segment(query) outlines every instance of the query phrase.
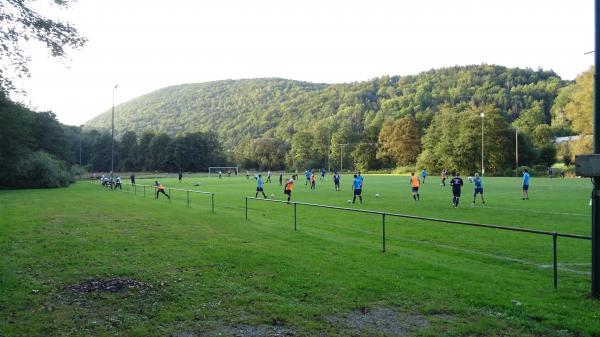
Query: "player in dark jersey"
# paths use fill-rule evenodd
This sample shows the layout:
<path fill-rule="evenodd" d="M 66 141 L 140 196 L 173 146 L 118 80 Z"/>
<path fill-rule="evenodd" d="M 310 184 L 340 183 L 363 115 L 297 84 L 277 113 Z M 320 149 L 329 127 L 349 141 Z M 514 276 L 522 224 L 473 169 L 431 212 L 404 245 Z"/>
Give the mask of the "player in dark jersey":
<path fill-rule="evenodd" d="M 335 171 L 333 176 L 334 186 L 335 186 L 335 190 L 338 191 L 340 190 L 340 176 L 338 172 L 336 171 Z"/>
<path fill-rule="evenodd" d="M 454 172 L 452 180 L 451 178 L 450 185 L 452 186 L 453 196 L 453 206 L 454 208 L 458 207 L 459 203 L 459 199 L 461 194 L 461 189 L 463 185 L 463 181 L 461 177 L 460 176 L 459 172 Z"/>

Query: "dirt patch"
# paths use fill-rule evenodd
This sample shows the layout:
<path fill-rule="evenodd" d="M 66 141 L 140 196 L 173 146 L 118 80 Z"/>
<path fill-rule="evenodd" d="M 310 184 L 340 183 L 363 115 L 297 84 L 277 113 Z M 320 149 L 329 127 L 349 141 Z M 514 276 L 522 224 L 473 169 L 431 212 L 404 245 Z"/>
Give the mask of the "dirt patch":
<path fill-rule="evenodd" d="M 78 294 L 88 293 L 95 292 L 113 292 L 111 293 L 123 292 L 131 289 L 148 288 L 152 288 L 152 286 L 148 284 L 138 281 L 130 279 L 114 278 L 115 279 L 93 280 L 88 281 L 67 287 L 71 292 Z"/>
<path fill-rule="evenodd" d="M 383 307 L 368 308 L 362 307 L 341 316 L 329 317 L 328 321 L 340 327 L 340 330 L 348 335 L 378 335 L 382 334 L 386 336 L 404 336 L 417 330 L 427 327 L 429 323 L 425 316 L 406 312 L 397 312 L 389 308 Z"/>
<path fill-rule="evenodd" d="M 222 336 L 245 337 L 293 337 L 297 335 L 292 329 L 281 326 L 259 325 L 236 325 L 234 326 L 226 327 L 201 334 L 199 336 L 203 337 Z M 172 335 L 176 337 L 180 335 Z"/>
<path fill-rule="evenodd" d="M 50 219 L 50 223 L 53 224 L 57 224 L 59 225 L 64 223 L 64 221 L 65 221 L 63 216 L 55 216 L 51 218 Z"/>

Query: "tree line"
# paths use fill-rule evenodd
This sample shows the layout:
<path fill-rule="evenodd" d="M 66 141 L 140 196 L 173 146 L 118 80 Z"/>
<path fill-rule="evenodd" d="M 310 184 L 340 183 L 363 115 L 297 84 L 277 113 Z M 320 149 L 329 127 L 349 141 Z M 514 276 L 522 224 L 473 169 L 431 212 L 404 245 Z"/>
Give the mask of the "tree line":
<path fill-rule="evenodd" d="M 78 174 L 84 171 L 95 172 L 109 172 L 111 168 L 111 135 L 107 132 L 60 124 L 52 112 L 35 112 L 20 104 L 13 102 L 0 91 L 0 122 L 3 127 L 0 137 L 0 188 L 20 188 L 63 187 L 73 182 Z M 222 146 L 216 134 L 212 132 L 195 132 L 172 137 L 164 133 L 156 133 L 147 132 L 138 137 L 134 131 L 124 132 L 122 138 L 115 140 L 115 170 L 122 171 L 205 171 L 210 166 L 222 165 L 225 157 Z"/>
<path fill-rule="evenodd" d="M 139 136 L 133 131 L 126 131 L 120 139 L 115 140 L 115 150 L 114 165 L 115 171 L 122 172 L 155 171 L 169 172 L 188 171 L 194 172 L 207 171 L 210 166 L 223 165 L 225 157 L 222 146 L 216 134 L 212 132 L 195 132 L 172 137 L 165 133 L 158 133 L 146 132 Z M 111 138 L 110 134 L 96 130 L 82 131 L 82 164 L 87 171 L 94 172 L 110 172 L 111 166 Z"/>
<path fill-rule="evenodd" d="M 227 160 L 245 167 L 261 169 L 300 169 L 308 167 L 352 168 L 364 170 L 392 170 L 399 166 L 417 166 L 436 171 L 446 167 L 467 171 L 481 170 L 481 141 L 481 112 L 485 114 L 483 121 L 485 133 L 484 152 L 486 173 L 504 174 L 516 166 L 515 141 L 519 143 L 519 165 L 546 167 L 558 159 L 571 158 L 577 152 L 585 151 L 585 146 L 554 147 L 552 141 L 554 137 L 581 133 L 581 116 L 573 111 L 592 114 L 578 103 L 582 97 L 575 89 L 590 84 L 583 80 L 565 81 L 552 71 L 512 68 L 493 65 L 474 65 L 435 69 L 411 76 L 385 76 L 367 81 L 342 84 L 321 84 L 279 79 L 265 79 L 233 80 L 168 87 L 135 99 L 116 108 L 116 118 L 119 124 L 139 133 L 150 129 L 173 135 L 188 130 L 210 130 L 218 133 L 226 150 Z M 107 127 L 111 116 L 105 113 L 86 124 L 96 127 Z"/>

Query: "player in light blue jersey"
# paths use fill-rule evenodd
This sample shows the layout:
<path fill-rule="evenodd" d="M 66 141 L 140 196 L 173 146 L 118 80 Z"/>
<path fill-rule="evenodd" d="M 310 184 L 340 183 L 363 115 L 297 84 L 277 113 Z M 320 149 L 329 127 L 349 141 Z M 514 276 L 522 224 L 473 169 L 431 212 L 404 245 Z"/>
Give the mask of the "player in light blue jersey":
<path fill-rule="evenodd" d="M 528 200 L 528 193 L 530 180 L 530 176 L 527 169 L 524 169 L 523 178 L 523 184 L 522 189 L 523 195 L 522 200 Z"/>
<path fill-rule="evenodd" d="M 483 189 L 482 183 L 482 179 L 477 172 L 475 175 L 473 179 L 474 189 L 473 200 L 473 204 L 474 206 L 476 202 L 476 198 L 477 194 L 481 195 L 482 204 L 485 204 Z"/>
<path fill-rule="evenodd" d="M 260 192 L 262 193 L 264 198 L 266 199 L 267 197 L 265 193 L 264 192 L 264 188 L 263 190 L 264 184 L 262 178 L 262 177 L 259 173 L 257 180 L 257 185 L 255 198 L 258 197 L 258 193 Z"/>
<path fill-rule="evenodd" d="M 361 204 L 362 204 L 362 184 L 363 186 L 362 179 L 360 179 L 355 173 L 352 187 L 353 191 L 353 197 L 352 204 L 354 204 L 356 199 L 356 196 L 358 196 Z"/>

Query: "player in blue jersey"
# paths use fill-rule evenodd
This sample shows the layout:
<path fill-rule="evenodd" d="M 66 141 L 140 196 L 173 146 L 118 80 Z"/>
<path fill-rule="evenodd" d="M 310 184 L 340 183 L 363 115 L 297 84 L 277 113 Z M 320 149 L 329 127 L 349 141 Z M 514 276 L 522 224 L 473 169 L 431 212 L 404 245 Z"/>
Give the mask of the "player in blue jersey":
<path fill-rule="evenodd" d="M 356 196 L 358 196 L 361 204 L 362 204 L 362 194 L 361 196 L 362 190 L 362 185 L 363 185 L 362 181 L 359 177 L 359 176 L 355 174 L 354 177 L 352 188 L 353 190 L 353 199 L 352 204 L 354 204 L 356 199 Z"/>
<path fill-rule="evenodd" d="M 421 173 L 422 179 L 422 183 L 424 184 L 425 182 L 425 178 L 426 180 L 427 174 L 426 169 L 423 169 Z"/>
<path fill-rule="evenodd" d="M 523 180 L 522 189 L 523 195 L 522 200 L 528 200 L 528 193 L 530 180 L 530 176 L 527 169 L 524 169 L 523 176 Z"/>
<path fill-rule="evenodd" d="M 473 200 L 473 204 L 474 206 L 476 202 L 476 198 L 477 194 L 480 194 L 482 202 L 482 204 L 485 204 L 484 196 L 483 192 L 482 179 L 477 172 L 475 175 L 473 179 L 474 189 Z"/>
<path fill-rule="evenodd" d="M 459 203 L 459 199 L 461 194 L 461 189 L 463 185 L 463 181 L 461 177 L 460 176 L 459 172 L 454 172 L 452 180 L 451 178 L 450 185 L 452 186 L 453 194 L 453 206 L 454 208 L 458 207 Z"/>
<path fill-rule="evenodd" d="M 324 180 L 326 173 L 326 172 L 325 168 L 322 168 L 321 171 L 321 178 L 320 178 L 322 182 Z"/>
<path fill-rule="evenodd" d="M 306 180 L 305 185 L 308 185 L 310 181 L 311 174 L 311 170 L 307 169 L 305 172 L 305 174 Z"/>
<path fill-rule="evenodd" d="M 262 193 L 264 198 L 266 199 L 267 198 L 266 194 L 265 194 L 263 189 L 264 185 L 262 178 L 262 177 L 259 173 L 258 177 L 257 182 L 256 194 L 255 197 L 258 197 L 258 193 L 260 192 Z"/>

